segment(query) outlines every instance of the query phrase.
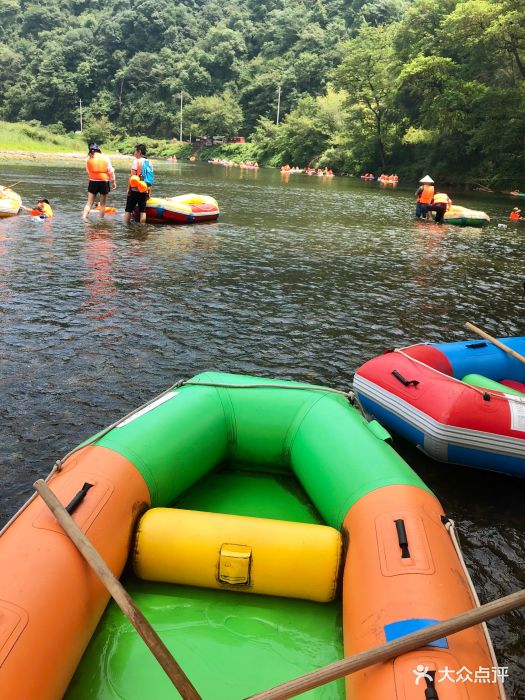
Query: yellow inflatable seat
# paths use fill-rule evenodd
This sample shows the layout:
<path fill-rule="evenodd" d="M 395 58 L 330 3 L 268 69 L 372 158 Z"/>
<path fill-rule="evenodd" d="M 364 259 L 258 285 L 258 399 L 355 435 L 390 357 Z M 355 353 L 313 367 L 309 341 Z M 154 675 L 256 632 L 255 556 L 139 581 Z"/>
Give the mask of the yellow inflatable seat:
<path fill-rule="evenodd" d="M 179 201 L 175 198 L 160 198 L 152 197 L 147 200 L 147 206 L 154 207 L 160 207 L 164 209 L 179 211 L 188 215 L 192 213 L 191 205 L 185 202 Z"/>
<path fill-rule="evenodd" d="M 133 559 L 134 570 L 139 577 L 147 580 L 173 583 L 327 602 L 333 599 L 336 591 L 341 560 L 342 540 L 339 531 L 326 526 L 177 509 L 156 508 L 148 510 L 140 521 L 136 535 Z"/>
<path fill-rule="evenodd" d="M 184 203 L 189 205 L 194 204 L 198 205 L 201 204 L 211 204 L 218 208 L 218 203 L 216 199 L 208 195 L 203 195 L 192 193 L 180 195 L 171 198 L 172 201 L 175 201 L 180 203 Z"/>

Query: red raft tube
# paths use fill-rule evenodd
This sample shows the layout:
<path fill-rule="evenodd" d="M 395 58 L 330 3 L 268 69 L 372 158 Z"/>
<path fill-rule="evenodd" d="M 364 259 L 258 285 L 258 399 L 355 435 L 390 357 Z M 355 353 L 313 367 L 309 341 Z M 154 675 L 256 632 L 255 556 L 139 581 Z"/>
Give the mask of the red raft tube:
<path fill-rule="evenodd" d="M 498 471 L 511 475 L 525 477 L 525 365 L 489 341 L 472 340 L 464 342 L 420 344 L 388 352 L 367 362 L 357 370 L 354 380 L 354 389 L 364 409 L 388 428 L 405 438 L 435 460 Z M 525 354 L 525 336 L 498 339 L 517 353 Z"/>

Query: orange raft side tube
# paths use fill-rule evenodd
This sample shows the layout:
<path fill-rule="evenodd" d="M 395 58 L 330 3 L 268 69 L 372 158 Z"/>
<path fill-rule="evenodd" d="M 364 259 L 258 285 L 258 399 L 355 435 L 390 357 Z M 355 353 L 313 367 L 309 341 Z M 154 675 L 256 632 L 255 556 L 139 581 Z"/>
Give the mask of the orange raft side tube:
<path fill-rule="evenodd" d="M 443 512 L 438 500 L 429 492 L 413 486 L 387 486 L 368 493 L 349 510 L 344 522 L 344 528 L 349 534 L 349 546 L 343 580 L 343 619 L 346 657 L 373 648 L 402 634 L 386 637 L 385 626 L 408 620 L 442 621 L 476 606 L 466 575 L 451 538 L 441 519 Z M 503 700 L 497 682 L 475 683 L 475 674 L 480 668 L 490 673 L 495 665 L 482 627 L 477 626 L 447 637 L 448 648 L 428 646 L 348 676 L 346 680 L 347 697 L 352 700 L 423 700 L 427 686 L 425 677 L 416 682 L 415 668 L 426 669 L 425 673 L 435 672 L 435 689 L 442 700 Z M 408 546 L 401 548 L 396 523 L 403 521 Z M 470 670 L 472 682 L 458 681 L 458 672 Z"/>
<path fill-rule="evenodd" d="M 0 698 L 56 700 L 62 697 L 109 599 L 109 594 L 65 534 L 41 499 L 37 497 L 0 538 Z M 62 503 L 66 506 L 87 481 L 92 486 L 72 516 L 117 577 L 121 574 L 127 558 L 135 519 L 150 502 L 149 492 L 143 478 L 131 462 L 109 449 L 98 446 L 88 446 L 72 454 L 65 462 L 62 470 L 50 480 L 50 486 Z"/>

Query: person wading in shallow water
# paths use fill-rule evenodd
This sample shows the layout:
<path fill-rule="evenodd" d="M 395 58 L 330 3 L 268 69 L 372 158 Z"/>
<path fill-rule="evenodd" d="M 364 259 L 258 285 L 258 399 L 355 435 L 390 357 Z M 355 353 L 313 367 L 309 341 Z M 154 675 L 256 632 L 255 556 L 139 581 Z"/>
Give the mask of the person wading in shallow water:
<path fill-rule="evenodd" d="M 124 222 L 129 224 L 133 212 L 138 209 L 140 223 L 146 223 L 146 203 L 151 193 L 151 188 L 143 178 L 143 169 L 145 169 L 145 162 L 151 168 L 149 161 L 146 158 L 146 146 L 143 144 L 139 144 L 135 147 L 134 158 L 130 173 L 129 186 L 124 217 Z"/>
<path fill-rule="evenodd" d="M 429 209 L 430 203 L 434 194 L 434 181 L 427 175 L 420 180 L 420 186 L 416 192 L 416 209 L 415 214 L 416 218 L 428 218 L 429 214 Z"/>
<path fill-rule="evenodd" d="M 111 187 L 116 190 L 116 183 L 115 172 L 108 157 L 103 155 L 96 143 L 90 143 L 88 147 L 88 157 L 86 163 L 86 168 L 89 180 L 88 185 L 88 195 L 86 204 L 84 208 L 82 217 L 84 221 L 87 221 L 91 209 L 94 203 L 97 194 L 100 195 L 100 208 L 99 215 L 102 220 L 105 215 L 105 209 L 106 199 Z"/>
<path fill-rule="evenodd" d="M 435 223 L 442 223 L 444 215 L 450 208 L 452 204 L 452 201 L 446 193 L 439 193 L 441 192 L 435 194 L 432 198 L 429 210 L 436 212 L 435 219 Z"/>

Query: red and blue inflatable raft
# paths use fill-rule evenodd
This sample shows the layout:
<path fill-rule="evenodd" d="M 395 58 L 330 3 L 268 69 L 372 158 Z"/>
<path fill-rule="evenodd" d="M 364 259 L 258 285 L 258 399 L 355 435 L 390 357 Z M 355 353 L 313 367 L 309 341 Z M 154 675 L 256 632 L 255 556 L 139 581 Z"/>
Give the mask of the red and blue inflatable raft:
<path fill-rule="evenodd" d="M 358 369 L 354 378 L 354 390 L 364 410 L 394 432 L 405 438 L 435 460 L 493 470 L 525 478 L 525 365 L 490 342 L 477 340 L 463 342 L 420 344 L 387 352 L 367 362 Z M 517 353 L 525 354 L 525 336 L 498 339 Z"/>

